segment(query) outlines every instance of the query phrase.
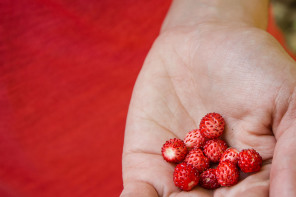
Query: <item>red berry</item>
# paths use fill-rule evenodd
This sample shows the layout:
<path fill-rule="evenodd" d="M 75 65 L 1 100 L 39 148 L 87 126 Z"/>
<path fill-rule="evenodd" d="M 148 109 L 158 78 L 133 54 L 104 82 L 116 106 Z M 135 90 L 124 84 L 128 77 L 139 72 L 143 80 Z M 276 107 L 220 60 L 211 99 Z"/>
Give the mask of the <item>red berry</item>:
<path fill-rule="evenodd" d="M 238 157 L 239 153 L 235 148 L 229 147 L 231 148 L 226 149 L 226 150 L 222 155 L 220 161 L 221 162 L 225 161 L 229 161 L 235 164 L 237 164 L 239 156 Z"/>
<path fill-rule="evenodd" d="M 181 190 L 190 191 L 193 187 L 197 185 L 199 181 L 199 175 L 198 170 L 191 165 L 187 164 L 183 162 L 183 163 L 178 164 L 175 168 L 173 176 L 173 178 L 175 185 L 181 189 Z"/>
<path fill-rule="evenodd" d="M 260 170 L 262 165 L 262 158 L 258 152 L 257 152 L 253 149 L 244 149 L 246 150 L 242 150 L 239 154 L 238 165 L 243 172 L 247 173 L 256 172 Z"/>
<path fill-rule="evenodd" d="M 222 141 L 224 140 L 218 139 L 214 139 L 207 141 L 204 147 L 204 149 L 203 151 L 206 157 L 207 156 L 210 160 L 212 162 L 219 162 L 220 159 L 222 155 L 227 148 L 228 147 L 226 143 L 226 142 Z"/>
<path fill-rule="evenodd" d="M 220 183 L 219 185 L 218 181 L 216 177 L 216 169 L 209 169 L 205 171 L 200 175 L 200 184 L 203 188 L 210 189 L 215 189 L 220 187 Z"/>
<path fill-rule="evenodd" d="M 203 154 L 202 150 L 198 148 L 194 148 L 188 153 L 185 159 L 185 162 L 194 166 L 200 173 L 209 168 L 210 162 L 208 158 Z"/>
<path fill-rule="evenodd" d="M 210 113 L 203 117 L 200 123 L 200 129 L 201 133 L 205 138 L 212 139 L 217 138 L 221 136 L 224 130 L 225 124 L 225 122 L 223 118 L 220 114 L 216 113 Z"/>
<path fill-rule="evenodd" d="M 206 139 L 202 136 L 199 129 L 194 129 L 196 130 L 193 130 L 187 133 L 185 137 L 184 142 L 189 150 L 193 149 L 194 147 L 201 148 L 204 144 Z"/>
<path fill-rule="evenodd" d="M 217 168 L 216 175 L 218 182 L 221 186 L 231 186 L 236 184 L 239 180 L 239 171 L 235 164 L 231 163 L 233 162 L 226 161 L 219 163 L 219 164 Z"/>
<path fill-rule="evenodd" d="M 161 151 L 164 159 L 169 162 L 176 163 L 183 161 L 188 152 L 187 148 L 183 141 L 180 139 L 175 138 L 167 141 L 166 142 L 162 147 Z"/>

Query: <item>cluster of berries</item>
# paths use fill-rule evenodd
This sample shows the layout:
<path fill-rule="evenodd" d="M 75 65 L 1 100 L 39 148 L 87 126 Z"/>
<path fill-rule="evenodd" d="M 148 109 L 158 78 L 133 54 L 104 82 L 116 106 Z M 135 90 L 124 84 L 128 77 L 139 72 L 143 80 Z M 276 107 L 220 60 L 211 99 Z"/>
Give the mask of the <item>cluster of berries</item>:
<path fill-rule="evenodd" d="M 237 184 L 239 180 L 239 169 L 246 173 L 257 172 L 261 169 L 262 163 L 262 157 L 253 149 L 245 149 L 240 152 L 233 148 L 227 146 L 226 142 L 219 138 L 222 134 L 225 126 L 225 122 L 222 116 L 217 113 L 210 113 L 202 118 L 198 129 L 193 130 L 187 133 L 184 140 L 178 139 L 176 138 L 166 141 L 161 150 L 164 159 L 168 162 L 177 163 L 173 175 L 173 179 L 176 186 L 185 191 L 189 191 L 199 184 L 202 187 L 208 189 L 215 189 L 221 186 L 231 186 Z M 210 165 L 218 162 L 218 166 L 214 168 Z"/>

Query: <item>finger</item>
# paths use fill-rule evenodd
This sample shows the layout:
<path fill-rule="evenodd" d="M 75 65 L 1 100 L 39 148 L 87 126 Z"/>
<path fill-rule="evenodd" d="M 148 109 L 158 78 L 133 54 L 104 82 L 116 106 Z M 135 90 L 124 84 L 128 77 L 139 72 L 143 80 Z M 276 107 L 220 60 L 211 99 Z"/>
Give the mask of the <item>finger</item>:
<path fill-rule="evenodd" d="M 121 194 L 120 197 L 140 197 L 138 196 L 147 197 L 158 197 L 158 195 L 154 187 L 148 183 L 140 181 L 134 181 L 125 184 L 124 189 Z"/>
<path fill-rule="evenodd" d="M 287 130 L 278 138 L 277 143 L 275 149 L 272 167 L 271 172 L 271 186 L 270 190 L 271 192 L 271 196 L 278 196 L 285 197 L 296 196 L 296 188 L 295 190 L 296 182 L 296 156 L 295 158 L 296 152 L 296 145 L 295 147 L 296 139 L 296 124 Z"/>
<path fill-rule="evenodd" d="M 279 103 L 277 112 L 274 117 L 275 117 L 273 129 L 275 137 L 277 141 L 274 153 L 271 171 L 270 178 L 271 182 L 270 191 L 270 196 L 279 196 L 283 197 L 296 196 L 296 187 L 295 189 L 296 181 L 296 145 L 295 147 L 296 139 L 296 90 L 292 88 L 290 90 L 289 83 L 284 87 L 288 87 L 279 95 L 283 95 L 278 99 L 278 103 Z"/>

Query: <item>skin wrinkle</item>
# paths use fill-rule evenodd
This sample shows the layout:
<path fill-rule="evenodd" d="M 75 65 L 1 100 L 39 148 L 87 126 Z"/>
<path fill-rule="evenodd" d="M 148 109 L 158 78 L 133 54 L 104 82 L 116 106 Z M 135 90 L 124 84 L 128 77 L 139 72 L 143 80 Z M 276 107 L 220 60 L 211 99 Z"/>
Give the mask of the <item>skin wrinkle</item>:
<path fill-rule="evenodd" d="M 147 117 L 149 118 L 145 118 L 145 121 L 150 121 L 154 124 L 167 132 L 169 133 L 167 134 L 171 134 L 169 135 L 173 137 L 171 138 L 179 138 L 179 136 L 176 136 L 175 132 L 172 131 L 172 129 L 170 129 L 161 124 L 157 121 L 153 119 L 150 117 L 151 118 Z"/>
<path fill-rule="evenodd" d="M 172 97 L 170 96 L 164 95 L 161 97 L 162 101 L 170 113 L 170 115 L 172 115 L 176 121 L 177 120 L 178 120 L 177 116 L 176 115 L 176 110 L 173 110 L 172 107 L 170 107 L 167 97 Z M 170 91 L 171 94 L 175 97 L 177 97 L 176 93 L 174 91 Z M 168 77 L 169 81 L 171 81 L 170 78 L 172 77 Z M 171 86 L 173 86 L 172 83 Z M 172 117 L 171 119 L 173 119 Z"/>
<path fill-rule="evenodd" d="M 175 93 L 179 103 L 182 108 L 186 113 L 187 115 L 191 120 L 191 121 L 195 123 L 196 126 L 197 124 L 192 117 L 185 107 L 183 103 L 181 101 L 178 95 L 177 94 L 176 90 L 173 84 L 173 89 Z"/>
<path fill-rule="evenodd" d="M 169 74 L 165 66 L 164 69 L 166 72 L 167 79 L 168 79 L 172 88 L 172 92 L 171 92 L 174 97 L 175 95 L 175 97 L 183 110 L 183 112 L 185 112 L 188 118 L 189 117 L 191 121 L 195 126 L 196 124 L 196 123 L 185 107 L 181 101 L 181 100 L 178 95 L 175 87 L 174 86 L 172 79 L 172 78 Z M 172 110 L 170 106 L 169 107 L 169 102 L 166 102 L 166 99 L 163 95 L 162 97 L 163 102 L 167 107 L 167 108 L 170 112 L 170 113 L 177 118 L 174 119 L 178 120 L 178 117 L 175 116 L 175 112 L 173 111 Z M 165 62 L 162 60 L 164 59 L 160 58 L 159 57 L 160 61 Z M 163 63 L 163 65 L 167 65 L 164 63 Z M 179 136 L 178 136 L 179 138 L 181 137 Z"/>
<path fill-rule="evenodd" d="M 271 120 L 269 119 L 269 120 L 265 122 L 261 121 L 255 124 L 251 124 L 252 122 L 252 121 L 256 122 L 257 120 L 252 120 L 246 121 L 242 123 L 241 122 L 241 127 L 248 133 L 254 136 L 260 137 L 261 136 L 273 136 L 273 134 L 270 128 L 269 123 Z M 250 125 L 259 125 L 254 128 L 250 128 L 249 124 Z M 258 132 L 258 131 L 257 127 L 262 129 Z"/>
<path fill-rule="evenodd" d="M 198 125 L 192 117 L 191 115 L 185 107 L 183 103 L 182 103 L 180 98 L 179 97 L 175 86 L 174 85 L 173 80 L 172 82 L 172 78 L 170 78 L 170 84 L 171 84 L 173 88 L 172 90 L 174 91 L 174 95 L 176 96 L 177 100 L 184 112 L 186 112 L 187 115 L 195 125 Z M 165 69 L 166 72 L 169 77 L 169 73 L 167 69 Z"/>
<path fill-rule="evenodd" d="M 148 114 L 150 114 L 151 113 L 143 109 L 139 109 L 145 114 L 142 118 L 141 116 L 141 119 L 146 120 L 146 119 L 149 120 L 149 119 L 157 125 L 164 129 L 170 133 L 175 137 L 177 137 L 177 136 L 173 134 L 176 132 L 172 132 L 173 128 L 169 128 L 164 126 L 159 123 L 159 121 L 154 120 L 154 118 Z M 161 99 L 164 105 L 168 107 L 165 108 L 168 109 L 171 115 L 175 116 L 175 114 L 171 109 L 168 104 L 168 102 L 166 102 L 166 99 L 164 95 L 160 94 L 159 94 L 161 97 Z M 167 80 L 171 81 L 171 78 L 167 75 L 169 74 L 167 74 L 162 77 L 162 78 L 166 78 Z M 159 88 L 157 87 L 153 88 L 157 90 Z M 173 92 L 176 97 L 178 96 Z M 160 60 L 162 59 L 160 58 L 159 58 Z M 171 85 L 173 86 L 172 83 Z"/>
<path fill-rule="evenodd" d="M 282 98 L 282 90 L 285 86 L 285 81 L 283 81 L 277 90 L 277 91 L 273 100 L 273 109 L 271 114 L 272 118 L 271 121 L 272 119 L 271 127 L 273 132 L 277 131 L 277 129 L 279 125 L 282 121 L 283 115 L 279 117 L 278 116 L 277 114 L 280 114 L 280 110 L 278 109 L 283 109 L 283 107 L 286 112 L 288 108 L 288 106 L 287 104 L 284 108 L 281 103 L 282 101 L 281 96 Z"/>
<path fill-rule="evenodd" d="M 265 166 L 271 164 L 272 164 L 272 158 L 268 159 L 263 160 L 262 165 Z"/>
<path fill-rule="evenodd" d="M 289 117 L 291 112 L 291 106 L 293 109 L 296 108 L 296 104 L 294 100 L 294 99 L 296 95 L 296 86 L 292 92 L 289 97 L 286 106 L 281 108 L 285 108 L 285 111 L 283 115 L 280 119 L 279 121 L 279 125 L 274 129 L 276 140 L 280 139 L 283 134 L 286 130 L 288 130 L 291 125 L 286 125 L 287 120 L 285 119 L 291 119 L 291 117 Z"/>
<path fill-rule="evenodd" d="M 259 128 L 265 128 L 264 130 L 269 131 L 269 133 L 256 133 L 257 129 L 248 128 L 249 126 L 247 125 L 253 125 L 255 124 L 245 120 L 245 118 L 241 118 L 240 123 L 239 125 L 231 124 L 228 122 L 239 122 L 239 121 L 236 121 L 236 119 L 228 117 L 226 120 L 226 126 L 231 125 L 232 125 L 232 128 L 230 128 L 226 127 L 225 133 L 227 133 L 227 139 L 240 139 L 241 145 L 240 143 L 238 148 L 237 145 L 239 144 L 236 144 L 235 148 L 244 149 L 248 147 L 259 147 L 261 142 L 266 139 L 268 138 L 269 141 L 274 141 L 274 145 L 275 143 L 275 139 L 271 132 L 271 131 L 263 126 Z M 268 148 L 268 150 L 266 153 L 261 151 L 265 150 L 266 149 L 260 150 L 260 153 L 264 155 L 263 156 L 264 159 L 268 159 L 272 158 L 272 154 L 274 147 L 273 145 L 273 148 Z M 254 144 L 254 140 L 251 139 L 259 138 L 263 140 L 260 140 Z M 250 135 L 245 136 L 245 133 L 249 133 Z M 236 131 L 238 132 L 234 132 L 234 130 Z M 234 144 L 230 145 L 233 146 L 233 145 Z"/>
<path fill-rule="evenodd" d="M 176 136 L 175 132 L 172 132 L 172 130 L 159 123 L 159 122 L 155 120 L 151 117 L 149 117 L 148 113 L 144 116 L 146 117 L 140 116 L 137 117 L 137 121 L 151 122 L 154 124 L 150 124 L 156 126 L 160 128 L 162 132 L 164 131 L 168 133 L 172 138 L 178 138 L 178 136 Z M 125 148 L 125 151 L 130 152 L 144 152 L 148 150 L 144 150 L 130 151 L 130 147 L 129 149 Z M 128 129 L 131 130 L 129 131 L 134 130 L 135 133 L 138 130 L 134 129 Z M 153 154 L 158 154 L 156 153 L 155 153 Z M 133 146 L 132 148 L 134 148 Z"/>
<path fill-rule="evenodd" d="M 162 159 L 162 155 L 158 152 L 157 153 L 153 152 L 149 152 L 140 150 L 131 150 L 127 151 L 123 154 L 126 156 L 130 156 L 131 155 L 133 156 L 139 154 L 141 155 L 139 156 L 144 155 L 151 155 L 159 157 Z"/>

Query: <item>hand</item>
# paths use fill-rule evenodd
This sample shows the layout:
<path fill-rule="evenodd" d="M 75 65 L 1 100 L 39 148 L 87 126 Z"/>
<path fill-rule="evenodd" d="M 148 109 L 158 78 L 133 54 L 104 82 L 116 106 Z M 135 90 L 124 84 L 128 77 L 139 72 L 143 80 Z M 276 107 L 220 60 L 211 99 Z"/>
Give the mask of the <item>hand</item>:
<path fill-rule="evenodd" d="M 232 23 L 215 20 L 209 20 L 188 25 L 167 25 L 154 44 L 144 64 L 135 86 L 130 106 L 126 128 L 125 142 L 123 156 L 123 172 L 124 190 L 121 196 L 194 196 L 261 196 L 296 196 L 296 160 L 295 156 L 296 152 L 296 118 L 296 67 L 295 63 L 269 34 L 259 28 L 246 23 Z M 218 112 L 225 118 L 226 124 L 224 136 L 229 145 L 240 150 L 251 147 L 257 150 L 263 158 L 263 166 L 260 172 L 248 176 L 232 187 L 221 187 L 213 192 L 199 187 L 189 192 L 180 191 L 173 183 L 173 177 L 174 165 L 163 160 L 161 153 L 161 148 L 165 141 L 174 137 L 184 139 L 187 132 L 198 127 L 200 119 L 208 112 Z"/>

